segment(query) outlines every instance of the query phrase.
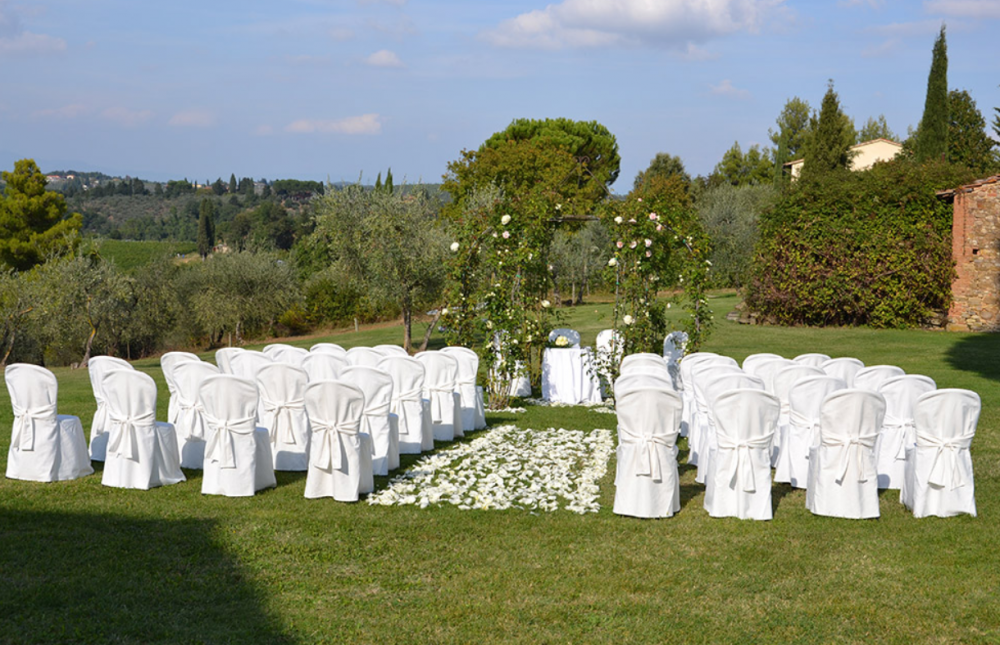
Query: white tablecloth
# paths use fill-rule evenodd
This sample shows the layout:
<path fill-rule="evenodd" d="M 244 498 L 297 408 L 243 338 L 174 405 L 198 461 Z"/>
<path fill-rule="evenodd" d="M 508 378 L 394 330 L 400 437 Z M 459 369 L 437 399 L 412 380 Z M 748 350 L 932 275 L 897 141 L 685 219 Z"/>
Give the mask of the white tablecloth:
<path fill-rule="evenodd" d="M 549 401 L 569 404 L 592 403 L 601 403 L 600 381 L 593 367 L 593 355 L 591 349 L 587 348 L 549 348 L 544 351 L 542 369 L 542 398 Z"/>

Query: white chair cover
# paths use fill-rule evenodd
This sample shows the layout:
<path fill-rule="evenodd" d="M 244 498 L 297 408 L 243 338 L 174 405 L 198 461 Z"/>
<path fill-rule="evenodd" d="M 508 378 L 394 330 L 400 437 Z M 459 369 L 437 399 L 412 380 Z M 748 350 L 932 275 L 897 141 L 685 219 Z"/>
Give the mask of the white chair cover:
<path fill-rule="evenodd" d="M 415 358 L 421 362 L 425 369 L 424 397 L 430 401 L 433 436 L 435 441 L 451 441 L 455 438 L 464 436 L 461 415 L 459 395 L 457 391 L 458 363 L 454 357 L 440 352 L 428 351 L 417 354 Z"/>
<path fill-rule="evenodd" d="M 376 367 L 384 356 L 381 352 L 371 347 L 359 346 L 348 349 L 346 356 L 349 363 L 353 366 L 357 366 Z"/>
<path fill-rule="evenodd" d="M 276 360 L 275 354 L 286 349 L 292 348 L 293 346 L 283 343 L 275 343 L 264 346 L 262 349 L 262 353 L 266 354 Z"/>
<path fill-rule="evenodd" d="M 353 366 L 343 371 L 341 380 L 352 384 L 363 393 L 365 399 L 361 431 L 370 436 L 373 444 L 372 463 L 373 474 L 377 476 L 387 476 L 390 471 L 398 468 L 400 462 L 398 417 L 391 412 L 393 389 L 393 381 L 388 373 L 376 367 Z"/>
<path fill-rule="evenodd" d="M 655 369 L 661 369 L 665 374 L 669 375 L 669 371 L 666 361 L 658 355 L 650 353 L 636 353 L 624 357 L 621 362 L 620 367 L 620 372 L 625 373 L 630 369 L 641 366 L 651 367 Z"/>
<path fill-rule="evenodd" d="M 274 363 L 274 359 L 270 356 L 261 352 L 250 350 L 246 350 L 230 357 L 230 366 L 232 370 L 232 375 L 255 383 L 257 371 L 262 367 Z"/>
<path fill-rule="evenodd" d="M 853 389 L 862 389 L 875 392 L 878 392 L 881 384 L 890 379 L 905 375 L 905 371 L 896 366 L 888 365 L 878 365 L 863 368 L 855 374 Z"/>
<path fill-rule="evenodd" d="M 57 382 L 55 376 L 45 368 L 27 364 L 11 364 L 5 368 L 5 381 L 10 397 L 14 419 L 5 475 L 9 478 L 28 481 L 47 482 L 71 480 L 93 473 L 82 424 L 78 417 L 57 414 Z"/>
<path fill-rule="evenodd" d="M 346 357 L 347 350 L 338 344 L 325 342 L 323 343 L 318 343 L 312 346 L 309 351 L 312 353 L 328 353 L 343 357 Z"/>
<path fill-rule="evenodd" d="M 177 365 L 174 370 L 178 408 L 175 427 L 181 467 L 192 469 L 202 469 L 204 461 L 206 430 L 205 421 L 199 399 L 201 384 L 206 378 L 220 374 L 219 368 L 206 362 L 189 361 Z"/>
<path fill-rule="evenodd" d="M 741 365 L 742 369 L 749 374 L 756 375 L 756 370 L 757 366 L 765 362 L 776 360 L 782 360 L 785 358 L 775 353 L 756 353 L 747 356 L 743 361 Z"/>
<path fill-rule="evenodd" d="M 804 489 L 807 485 L 810 448 L 819 443 L 820 410 L 824 399 L 835 391 L 846 389 L 846 383 L 840 379 L 824 375 L 808 376 L 796 382 L 790 387 L 787 395 L 789 412 L 789 423 L 784 429 L 782 440 L 782 447 L 776 468 L 775 482 L 790 483 L 793 487 Z"/>
<path fill-rule="evenodd" d="M 702 361 L 690 368 L 685 392 L 690 389 L 692 409 L 688 429 L 688 440 L 689 450 L 687 464 L 698 465 L 701 458 L 706 453 L 703 449 L 703 438 L 710 421 L 708 417 L 710 413 L 707 402 L 701 389 L 702 384 L 715 377 L 725 373 L 743 374 L 742 370 L 736 365 L 735 361 L 722 361 L 720 357 Z"/>
<path fill-rule="evenodd" d="M 167 422 L 176 425 L 178 411 L 177 388 L 174 376 L 175 367 L 184 362 L 201 361 L 198 356 L 190 352 L 174 351 L 163 354 L 160 358 L 160 365 L 168 390 L 169 398 Z"/>
<path fill-rule="evenodd" d="M 215 356 L 216 364 L 221 374 L 232 374 L 231 360 L 233 356 L 235 356 L 245 351 L 243 348 L 237 347 L 225 347 L 216 351 Z"/>
<path fill-rule="evenodd" d="M 916 442 L 914 419 L 914 413 L 917 401 L 923 395 L 936 390 L 936 383 L 928 377 L 919 375 L 905 375 L 889 379 L 881 384 L 878 391 L 886 399 L 886 414 L 875 445 L 876 467 L 879 489 L 899 489 L 904 485 L 906 450 L 914 446 Z"/>
<path fill-rule="evenodd" d="M 780 403 L 776 397 L 760 389 L 741 389 L 728 390 L 716 397 L 713 404 L 714 422 L 718 445 L 711 450 L 703 505 L 712 517 L 737 517 L 741 519 L 770 520 L 772 516 L 770 452 L 780 410 Z"/>
<path fill-rule="evenodd" d="M 764 390 L 763 382 L 759 378 L 747 374 L 729 365 L 721 365 L 703 371 L 696 382 L 696 401 L 700 408 L 699 413 L 701 424 L 695 436 L 698 454 L 696 482 L 704 484 L 708 475 L 710 462 L 714 451 L 718 444 L 713 411 L 716 399 L 723 393 L 735 389 L 753 389 Z"/>
<path fill-rule="evenodd" d="M 309 422 L 304 403 L 305 390 L 310 379 L 303 369 L 283 363 L 276 363 L 262 367 L 257 373 L 256 384 L 258 389 L 260 414 L 259 425 L 267 429 L 270 437 L 274 471 L 302 471 L 308 470 L 309 432 Z"/>
<path fill-rule="evenodd" d="M 476 385 L 476 380 L 479 368 L 479 357 L 477 353 L 467 347 L 444 347 L 440 351 L 455 357 L 459 364 L 458 387 L 460 398 L 463 429 L 474 430 L 484 429 L 486 425 L 484 400 L 482 387 Z"/>
<path fill-rule="evenodd" d="M 958 389 L 942 389 L 922 395 L 916 405 L 914 416 L 916 431 L 916 446 L 907 449 L 904 482 L 899 500 L 918 518 L 929 516 L 947 517 L 962 514 L 976 515 L 973 467 L 969 448 L 975 434 L 981 407 L 980 397 L 973 391 Z"/>
<path fill-rule="evenodd" d="M 303 359 L 302 364 L 302 369 L 306 371 L 310 382 L 322 380 L 338 380 L 343 370 L 347 369 L 350 365 L 345 356 L 339 356 L 333 353 L 323 352 L 310 352 L 310 355 Z"/>
<path fill-rule="evenodd" d="M 388 356 L 379 363 L 379 368 L 389 374 L 393 383 L 391 413 L 396 415 L 398 419 L 399 450 L 400 454 L 415 454 L 434 449 L 434 440 L 431 416 L 430 401 L 423 396 L 425 376 L 425 368 L 419 360 L 408 356 Z"/>
<path fill-rule="evenodd" d="M 408 357 L 409 353 L 402 346 L 390 344 L 381 344 L 375 346 L 374 349 L 387 357 L 390 356 L 401 356 Z"/>
<path fill-rule="evenodd" d="M 310 418 L 312 435 L 310 456 L 304 496 L 308 498 L 332 497 L 336 500 L 350 502 L 358 500 L 365 481 L 372 480 L 370 442 L 365 442 L 360 430 L 363 416 L 365 397 L 359 389 L 350 384 L 340 381 L 317 381 L 306 387 L 305 406 Z"/>
<path fill-rule="evenodd" d="M 681 436 L 685 437 L 689 436 L 689 431 L 696 408 L 691 372 L 692 368 L 700 362 L 722 358 L 717 354 L 709 352 L 697 352 L 699 353 L 688 354 L 679 361 L 679 378 L 675 383 L 677 390 L 682 396 L 683 408 L 681 426 Z M 690 461 L 689 455 L 689 463 L 697 463 Z"/>
<path fill-rule="evenodd" d="M 858 359 L 849 357 L 833 358 L 820 366 L 827 375 L 833 376 L 842 380 L 846 383 L 848 388 L 853 388 L 854 378 L 858 371 L 864 368 L 863 362 Z"/>
<path fill-rule="evenodd" d="M 774 378 L 778 372 L 784 369 L 795 365 L 794 361 L 782 358 L 774 359 L 762 360 L 754 364 L 752 374 L 763 381 L 767 392 L 774 394 Z"/>
<path fill-rule="evenodd" d="M 820 443 L 810 449 L 807 481 L 806 508 L 815 514 L 856 519 L 879 517 L 879 503 L 874 454 L 874 445 L 885 414 L 885 400 L 880 394 L 858 389 L 845 389 L 830 394 L 823 402 L 820 413 Z"/>
<path fill-rule="evenodd" d="M 672 390 L 654 386 L 629 389 L 616 397 L 618 427 L 617 467 L 615 481 L 616 490 L 613 512 L 620 515 L 648 518 L 669 517 L 680 510 L 680 492 L 678 474 L 676 441 L 679 431 L 682 400 Z"/>
<path fill-rule="evenodd" d="M 825 354 L 819 353 L 806 353 L 795 357 L 794 362 L 801 364 L 809 365 L 815 367 L 820 367 L 827 361 L 831 360 L 831 357 Z"/>
<path fill-rule="evenodd" d="M 88 360 L 88 370 L 97 407 L 92 422 L 90 433 L 90 453 L 92 461 L 104 461 L 108 439 L 107 430 L 107 410 L 102 385 L 103 377 L 112 369 L 135 369 L 130 363 L 122 359 L 109 356 L 95 356 Z"/>
<path fill-rule="evenodd" d="M 600 382 L 591 349 L 575 347 L 561 348 L 546 348 L 543 353 L 542 366 L 542 398 L 549 401 L 574 405 L 585 403 L 601 403 Z"/>
<path fill-rule="evenodd" d="M 277 362 L 297 368 L 301 368 L 303 362 L 311 353 L 304 348 L 291 346 L 282 346 L 272 351 L 268 354 Z"/>
<path fill-rule="evenodd" d="M 257 426 L 258 391 L 254 381 L 229 375 L 218 375 L 206 378 L 202 383 L 199 397 L 207 427 L 202 494 L 236 497 L 253 496 L 257 490 L 276 486 L 268 429 Z"/>
<path fill-rule="evenodd" d="M 794 363 L 773 374 L 773 394 L 778 397 L 781 404 L 781 412 L 772 447 L 772 466 L 776 467 L 782 455 L 783 438 L 787 432 L 789 421 L 789 414 L 788 393 L 792 385 L 801 379 L 811 376 L 821 376 L 826 374 L 820 368 L 798 363 Z"/>
<path fill-rule="evenodd" d="M 147 490 L 154 487 L 186 481 L 181 470 L 177 439 L 173 425 L 155 420 L 157 393 L 155 382 L 148 374 L 131 369 L 109 370 L 102 380 L 102 387 L 106 398 L 109 434 L 102 482 L 104 486 Z"/>
<path fill-rule="evenodd" d="M 668 376 L 658 372 L 637 370 L 627 374 L 620 375 L 614 384 L 614 389 L 616 398 L 625 393 L 635 389 L 665 389 L 673 392 L 673 385 Z"/>
<path fill-rule="evenodd" d="M 549 335 L 549 343 L 555 343 L 560 335 L 564 337 L 569 341 L 568 347 L 574 347 L 579 348 L 581 339 L 579 332 L 569 328 L 556 328 L 551 331 Z"/>

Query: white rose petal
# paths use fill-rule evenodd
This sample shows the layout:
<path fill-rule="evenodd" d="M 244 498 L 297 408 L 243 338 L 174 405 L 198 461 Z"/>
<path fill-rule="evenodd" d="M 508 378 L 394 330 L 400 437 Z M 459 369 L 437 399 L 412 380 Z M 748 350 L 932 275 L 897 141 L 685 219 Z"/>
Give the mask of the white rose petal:
<path fill-rule="evenodd" d="M 450 246 L 451 251 L 453 252 L 457 252 L 460 248 L 460 244 L 457 242 L 453 242 Z"/>
<path fill-rule="evenodd" d="M 501 219 L 501 223 L 504 225 L 508 224 L 511 220 L 511 216 L 506 214 L 504 215 L 503 215 Z"/>

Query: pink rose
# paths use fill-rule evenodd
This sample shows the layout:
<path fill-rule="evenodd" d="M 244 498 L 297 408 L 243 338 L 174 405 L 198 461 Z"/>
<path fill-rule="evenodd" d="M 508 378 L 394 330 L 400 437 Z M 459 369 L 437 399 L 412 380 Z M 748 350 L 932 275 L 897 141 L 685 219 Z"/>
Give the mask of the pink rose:
<path fill-rule="evenodd" d="M 617 248 L 623 248 L 624 244 L 622 241 L 618 241 L 616 245 L 617 245 Z"/>
<path fill-rule="evenodd" d="M 661 224 L 657 224 L 656 229 L 656 231 L 661 231 L 663 227 L 662 226 Z"/>
<path fill-rule="evenodd" d="M 646 248 L 651 247 L 653 241 L 647 238 L 644 241 Z"/>
<path fill-rule="evenodd" d="M 658 218 L 657 214 L 651 212 L 649 215 L 649 219 L 653 221 L 656 221 Z"/>
<path fill-rule="evenodd" d="M 651 257 L 651 251 L 647 250 L 645 253 L 645 254 L 647 258 Z"/>
<path fill-rule="evenodd" d="M 509 231 L 505 231 L 501 234 L 504 239 L 508 239 L 510 236 L 510 235 Z"/>
<path fill-rule="evenodd" d="M 630 248 L 634 249 L 637 245 L 637 243 L 636 241 L 632 241 L 630 244 Z"/>

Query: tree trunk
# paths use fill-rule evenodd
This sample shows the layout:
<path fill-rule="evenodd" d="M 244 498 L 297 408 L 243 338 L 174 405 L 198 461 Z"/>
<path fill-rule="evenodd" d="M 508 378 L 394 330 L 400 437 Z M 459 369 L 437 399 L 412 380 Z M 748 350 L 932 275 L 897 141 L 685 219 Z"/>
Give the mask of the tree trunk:
<path fill-rule="evenodd" d="M 404 332 L 403 347 L 408 353 L 412 354 L 412 345 L 411 341 L 412 337 L 412 331 L 411 327 L 412 323 L 412 313 L 411 309 L 408 305 L 404 305 L 402 309 L 402 313 Z"/>
<path fill-rule="evenodd" d="M 85 346 L 85 353 L 79 365 L 82 368 L 86 368 L 88 365 L 94 339 L 96 336 L 97 330 L 93 325 Z"/>
<path fill-rule="evenodd" d="M 421 345 L 418 351 L 426 351 L 433 331 L 440 317 L 440 309 L 438 309 L 438 313 L 436 313 L 434 317 L 428 326 L 426 331 Z"/>

